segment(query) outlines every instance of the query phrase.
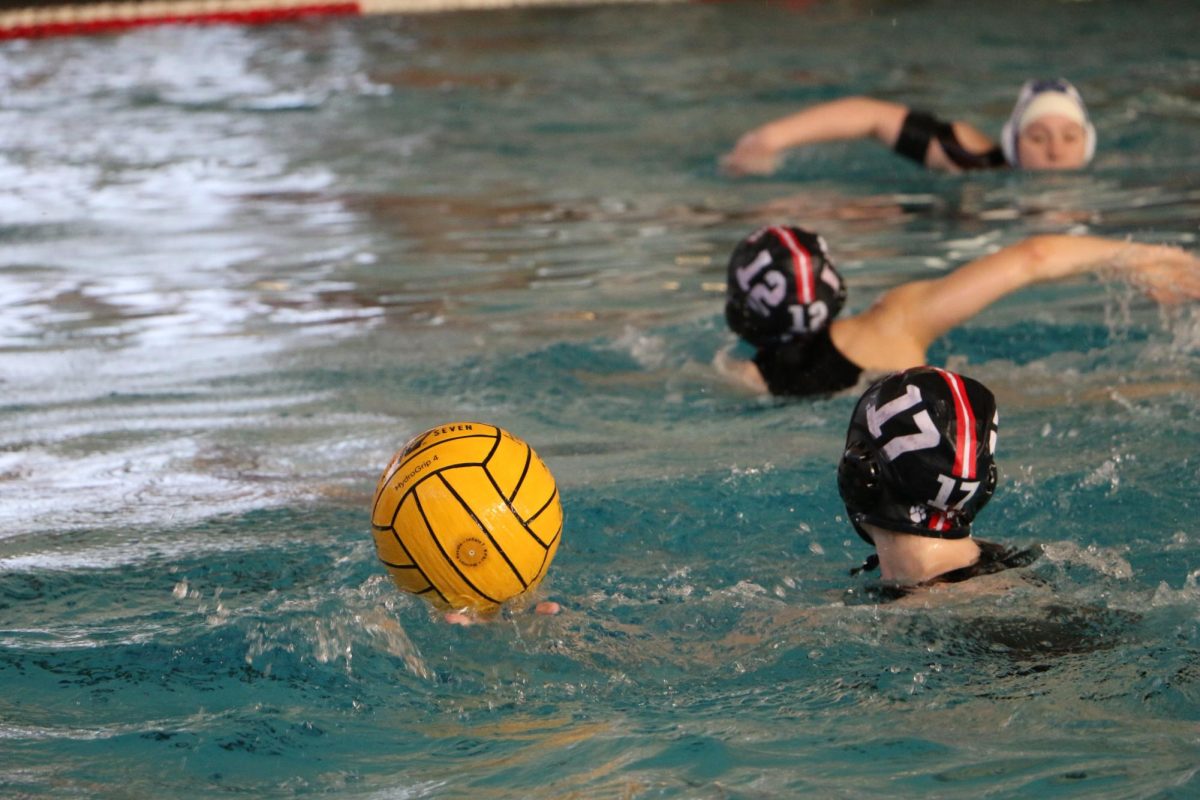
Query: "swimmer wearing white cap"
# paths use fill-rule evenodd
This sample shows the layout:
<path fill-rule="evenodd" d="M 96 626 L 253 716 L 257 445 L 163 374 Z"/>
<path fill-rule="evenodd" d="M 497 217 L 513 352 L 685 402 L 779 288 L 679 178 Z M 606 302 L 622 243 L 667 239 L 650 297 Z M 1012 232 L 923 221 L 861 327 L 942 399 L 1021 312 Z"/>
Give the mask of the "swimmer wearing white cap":
<path fill-rule="evenodd" d="M 1096 133 L 1079 92 L 1065 79 L 1027 81 L 1021 90 L 1013 112 L 1004 127 L 999 144 L 971 124 L 961 121 L 947 122 L 930 113 L 893 102 L 858 96 L 822 103 L 760 126 L 741 136 L 733 150 L 721 158 L 721 168 L 732 176 L 772 174 L 787 150 L 820 142 L 874 138 L 905 157 L 932 169 L 952 172 L 1009 167 L 1034 170 L 1065 170 L 1082 168 L 1092 161 L 1096 145 Z"/>
<path fill-rule="evenodd" d="M 1096 143 L 1096 134 L 1081 97 L 1073 85 L 1062 79 L 1048 81 L 1029 81 L 1022 89 L 1012 114 L 1002 130 L 1001 145 L 1007 164 L 1027 169 L 1071 169 L 1085 166 L 1093 159 Z"/>

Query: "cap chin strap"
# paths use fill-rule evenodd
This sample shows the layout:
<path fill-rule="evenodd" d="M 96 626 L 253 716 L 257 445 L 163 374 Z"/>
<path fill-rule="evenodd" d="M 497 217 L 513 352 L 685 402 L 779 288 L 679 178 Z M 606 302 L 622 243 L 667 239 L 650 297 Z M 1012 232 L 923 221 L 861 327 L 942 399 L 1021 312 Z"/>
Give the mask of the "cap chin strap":
<path fill-rule="evenodd" d="M 850 576 L 855 576 L 863 572 L 871 572 L 880 567 L 880 561 L 877 554 L 873 553 L 866 558 L 863 564 L 858 567 L 852 568 L 849 572 Z"/>

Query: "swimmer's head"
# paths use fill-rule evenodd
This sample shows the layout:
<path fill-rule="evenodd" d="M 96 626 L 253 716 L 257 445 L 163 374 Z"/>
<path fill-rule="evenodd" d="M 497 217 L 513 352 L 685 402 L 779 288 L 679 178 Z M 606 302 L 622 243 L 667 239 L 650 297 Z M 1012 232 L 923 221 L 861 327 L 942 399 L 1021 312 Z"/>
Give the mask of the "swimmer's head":
<path fill-rule="evenodd" d="M 1095 154 L 1096 134 L 1081 95 L 1073 85 L 1064 79 L 1028 81 L 1024 84 L 1012 113 L 1002 132 L 1001 139 L 1005 157 L 1010 164 L 1027 169 L 1076 169 L 1087 165 Z"/>
<path fill-rule="evenodd" d="M 886 376 L 872 385 L 861 397 L 854 411 L 838 473 L 838 486 L 852 524 L 863 539 L 873 544 L 864 523 L 887 530 L 936 538 L 954 539 L 970 537 L 972 520 L 990 499 L 997 481 L 994 453 L 998 414 L 992 392 L 976 381 L 939 368 L 919 367 Z"/>
<path fill-rule="evenodd" d="M 741 241 L 734 250 L 729 262 L 725 313 L 727 322 L 733 331 L 756 347 L 769 346 L 814 333 L 825 327 L 840 311 L 845 299 L 845 287 L 829 256 L 823 237 L 797 227 L 772 226 L 760 229 Z"/>

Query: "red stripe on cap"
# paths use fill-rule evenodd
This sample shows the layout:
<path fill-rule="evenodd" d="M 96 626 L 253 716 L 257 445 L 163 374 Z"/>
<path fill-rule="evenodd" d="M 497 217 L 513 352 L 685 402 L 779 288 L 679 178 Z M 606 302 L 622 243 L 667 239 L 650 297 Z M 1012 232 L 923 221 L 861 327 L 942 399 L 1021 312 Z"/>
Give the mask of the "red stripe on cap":
<path fill-rule="evenodd" d="M 943 512 L 936 511 L 931 514 L 928 523 L 927 528 L 931 530 L 942 531 L 949 530 L 950 526 L 948 518 Z"/>
<path fill-rule="evenodd" d="M 801 245 L 789 229 L 773 225 L 770 229 L 790 251 L 796 277 L 797 291 L 797 296 L 800 303 L 806 305 L 812 303 L 815 299 L 814 273 L 812 258 L 808 250 Z"/>
<path fill-rule="evenodd" d="M 975 415 L 968 399 L 965 387 L 960 376 L 935 367 L 936 372 L 942 376 L 950 388 L 954 401 L 956 421 L 955 461 L 953 473 L 957 478 L 974 479 L 976 471 Z"/>

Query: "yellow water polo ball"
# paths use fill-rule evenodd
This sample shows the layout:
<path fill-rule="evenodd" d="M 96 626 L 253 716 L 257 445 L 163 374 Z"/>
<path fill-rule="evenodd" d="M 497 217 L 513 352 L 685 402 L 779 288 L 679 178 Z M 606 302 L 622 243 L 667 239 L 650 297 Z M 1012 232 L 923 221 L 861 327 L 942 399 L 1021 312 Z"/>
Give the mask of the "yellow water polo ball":
<path fill-rule="evenodd" d="M 470 608 L 484 613 L 498 609 L 499 605 L 534 588 L 543 579 L 560 543 L 563 519 L 559 494 L 552 474 L 528 444 L 496 426 L 476 422 L 458 422 L 435 427 L 414 437 L 392 458 L 380 478 L 373 501 L 372 528 L 378 556 L 399 588 L 426 598 L 436 606 L 446 610 Z"/>

